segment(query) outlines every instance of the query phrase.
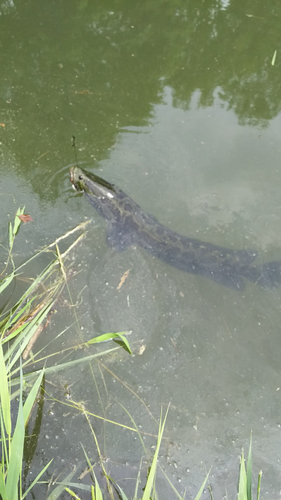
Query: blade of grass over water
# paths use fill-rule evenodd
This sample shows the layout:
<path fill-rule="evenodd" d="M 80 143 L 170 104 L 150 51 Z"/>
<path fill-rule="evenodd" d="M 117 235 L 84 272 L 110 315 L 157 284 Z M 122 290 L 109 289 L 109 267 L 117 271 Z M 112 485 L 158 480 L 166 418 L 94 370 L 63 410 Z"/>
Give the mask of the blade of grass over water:
<path fill-rule="evenodd" d="M 0 294 L 2 294 L 6 288 L 7 288 L 14 278 L 15 277 L 15 273 L 13 271 L 12 273 L 2 280 L 0 282 Z"/>
<path fill-rule="evenodd" d="M 277 54 L 277 50 L 275 50 L 271 61 L 271 65 L 274 66 L 275 64 Z"/>
<path fill-rule="evenodd" d="M 7 262 L 5 267 L 3 271 L 3 273 L 5 272 L 9 264 L 10 259 L 11 260 L 13 268 L 15 267 L 14 264 L 12 256 L 12 252 L 15 239 L 16 236 L 19 230 L 21 223 L 19 216 L 25 213 L 24 212 L 25 207 L 21 208 L 18 208 L 16 215 L 14 219 L 14 223 L 10 222 L 9 225 L 9 252 Z"/>
<path fill-rule="evenodd" d="M 99 343 L 114 339 L 115 338 L 121 338 L 121 339 L 126 335 L 132 333 L 129 331 L 123 331 L 125 332 L 114 333 L 110 333 L 102 334 L 98 336 L 91 339 L 84 344 L 86 345 L 90 345 L 95 343 Z"/>
<path fill-rule="evenodd" d="M 262 471 L 260 471 L 259 474 L 258 479 L 257 494 L 257 500 L 261 499 L 260 498 L 260 494 L 261 484 Z"/>
<path fill-rule="evenodd" d="M 86 410 L 84 404 L 82 403 L 76 402 L 72 400 L 67 402 L 58 400 L 54 398 L 52 398 L 53 400 L 58 402 L 66 406 L 68 406 L 74 408 L 78 410 L 86 416 L 91 416 L 103 421 L 106 422 L 110 423 L 133 432 L 140 432 L 145 435 L 155 437 L 157 437 L 153 434 L 148 432 L 136 430 L 135 428 L 129 426 L 109 419 L 99 415 Z M 50 394 L 47 395 L 51 398 Z"/>
<path fill-rule="evenodd" d="M 141 473 L 143 458 L 141 458 L 136 481 L 135 488 L 134 499 L 137 499 L 138 497 L 138 492 L 139 486 L 141 482 Z"/>
<path fill-rule="evenodd" d="M 125 493 L 122 489 L 113 478 L 112 478 L 108 475 L 106 475 L 106 476 L 115 487 L 121 500 L 129 500 Z"/>
<path fill-rule="evenodd" d="M 23 373 L 21 360 L 24 350 L 29 344 L 38 328 L 47 318 L 66 282 L 66 274 L 67 270 L 64 265 L 64 261 L 70 251 L 80 241 L 83 235 L 79 236 L 62 255 L 59 250 L 57 242 L 87 225 L 84 223 L 62 237 L 38 253 L 33 258 L 45 251 L 49 252 L 52 246 L 56 244 L 56 255 L 54 252 L 54 259 L 31 284 L 18 301 L 10 309 L 2 310 L 0 317 L 0 335 L 1 339 L 0 352 L 0 415 L 2 454 L 0 469 L 0 495 L 3 500 L 22 500 L 38 481 L 44 473 L 50 463 L 42 469 L 25 493 L 22 493 L 21 476 L 23 456 L 25 429 L 25 424 L 28 420 L 44 375 L 44 370 L 32 374 L 32 379 L 37 378 L 30 389 L 24 404 L 22 396 L 23 390 L 26 386 L 27 375 Z M 11 261 L 14 270 L 0 282 L 0 292 L 3 293 L 18 275 L 13 259 L 12 251 L 21 222 L 18 216 L 24 213 L 24 209 L 18 209 L 13 225 L 9 223 L 9 254 L 4 273 Z M 11 414 L 10 406 L 12 398 L 16 394 L 11 395 L 9 386 L 17 383 L 20 387 L 16 393 L 19 397 L 19 401 L 15 428 L 12 435 Z M 7 347 L 3 353 L 3 347 L 6 343 Z M 23 268 L 26 262 L 17 269 Z"/>
<path fill-rule="evenodd" d="M 63 492 L 66 486 L 71 485 L 71 481 L 74 476 L 75 472 L 76 472 L 76 468 L 74 468 L 74 470 L 69 473 L 64 479 L 64 480 L 58 483 L 57 482 L 56 480 L 52 480 L 52 481 L 54 484 L 58 484 L 54 490 L 53 488 L 53 490 L 50 495 L 49 494 L 46 500 L 57 500 L 59 497 Z M 87 491 L 89 491 L 89 489 L 87 486 Z"/>
<path fill-rule="evenodd" d="M 206 484 L 209 476 L 210 470 L 206 477 L 201 487 L 194 500 L 200 500 L 204 490 Z"/>
<path fill-rule="evenodd" d="M 102 457 L 98 441 L 92 425 L 91 424 L 91 423 L 88 415 L 86 411 L 85 415 L 90 430 L 95 442 L 99 457 L 100 464 L 104 475 L 106 479 L 108 492 L 111 500 L 114 500 L 114 496 L 112 488 L 107 476 Z M 94 471 L 89 459 L 83 446 L 82 444 L 82 446 L 83 450 L 89 467 L 89 469 L 92 473 L 96 480 L 95 476 Z M 95 480 L 95 485 L 97 483 L 98 487 L 98 489 L 96 485 L 95 492 L 97 497 L 97 491 L 99 496 L 100 496 L 101 492 L 98 484 Z"/>
<path fill-rule="evenodd" d="M 101 490 L 99 486 L 99 484 L 95 475 L 93 471 L 93 473 L 95 482 L 94 491 L 94 500 L 103 500 L 103 498 Z"/>
<path fill-rule="evenodd" d="M 9 359 L 9 363 L 7 365 L 8 373 L 10 373 L 17 362 L 22 355 L 29 342 L 36 330 L 39 324 L 41 324 L 46 317 L 53 305 L 53 302 L 46 304 L 43 310 L 38 313 L 26 326 L 25 328 L 21 330 L 22 335 L 17 336 L 11 346 L 7 351 L 5 355 L 5 359 Z"/>
<path fill-rule="evenodd" d="M 39 326 L 45 322 L 58 297 L 62 291 L 65 285 L 66 270 L 63 264 L 63 260 L 68 253 L 70 247 L 62 254 L 58 251 L 57 242 L 55 242 L 47 247 L 48 251 L 52 245 L 56 244 L 57 252 L 55 258 L 32 283 L 17 303 L 11 309 L 0 316 L 0 332 L 2 336 L 2 343 L 9 343 L 9 347 L 5 353 L 5 361 L 9 360 L 8 367 L 8 374 L 17 363 L 24 350 L 28 349 L 24 357 L 28 357 L 28 353 L 32 346 L 33 338 L 40 333 Z M 8 276 L 5 282 L 2 282 L 2 288 L 11 283 L 17 273 L 13 273 Z M 62 237 L 57 239 L 57 241 L 67 237 L 71 233 L 85 227 L 83 223 Z M 15 224 L 12 234 L 16 234 L 20 224 Z M 72 249 L 83 235 L 80 235 L 71 246 Z M 38 255 L 43 252 L 40 251 Z"/>
<path fill-rule="evenodd" d="M 144 442 L 137 426 L 134 419 L 133 418 L 125 407 L 119 402 L 118 403 L 127 414 L 132 422 L 136 431 L 137 432 L 143 449 L 146 456 L 149 458 L 149 455 L 147 450 L 144 444 Z"/>
<path fill-rule="evenodd" d="M 178 498 L 179 500 L 183 500 L 185 497 L 185 492 L 183 497 L 179 494 L 175 487 L 159 463 L 158 466 L 159 467 L 161 471 L 168 483 L 170 487 L 175 494 Z M 203 482 L 204 485 L 202 491 L 202 493 L 205 486 L 206 482 L 206 481 Z M 207 476 L 206 480 L 209 478 Z M 212 499 L 213 498 L 209 499 L 212 500 Z M 201 489 L 200 490 L 201 492 Z M 200 499 L 200 496 L 199 497 Z"/>
<path fill-rule="evenodd" d="M 249 447 L 247 463 L 247 500 L 251 500 L 252 498 L 252 434 L 250 438 L 250 443 Z"/>
<path fill-rule="evenodd" d="M 40 472 L 32 482 L 30 486 L 27 489 L 24 494 L 23 493 L 21 499 L 23 500 L 27 495 L 39 481 L 42 476 L 47 470 L 51 464 L 53 460 L 52 458 Z"/>
<path fill-rule="evenodd" d="M 247 468 L 245 461 L 244 452 L 242 448 L 240 460 L 239 480 L 238 485 L 238 495 L 237 500 L 253 500 L 252 489 L 252 434 L 250 440 L 248 456 L 247 463 Z M 257 494 L 257 500 L 259 500 L 260 494 L 260 488 L 262 472 L 261 470 L 258 477 Z"/>
<path fill-rule="evenodd" d="M 20 389 L 21 387 L 20 396 L 18 410 L 18 414 L 15 428 L 11 442 L 9 457 L 9 465 L 7 468 L 6 486 L 6 490 L 7 496 L 9 500 L 17 500 L 18 496 L 18 486 L 22 469 L 23 453 L 25 430 L 23 410 L 22 393 L 23 381 L 22 370 L 20 366 Z"/>
<path fill-rule="evenodd" d="M 76 488 L 79 490 L 86 492 L 90 492 L 91 490 L 91 486 L 84 484 L 80 482 L 75 482 L 71 481 L 71 477 L 77 472 L 75 468 L 72 473 L 67 475 L 64 480 L 60 481 L 56 479 L 52 478 L 52 484 L 55 485 L 62 487 L 62 490 L 60 487 L 60 491 L 63 492 L 67 487 L 72 488 Z M 53 500 L 59 496 L 54 495 L 54 490 L 53 490 L 51 495 L 48 496 L 46 500 Z M 45 481 L 40 481 L 40 484 L 49 484 Z"/>
<path fill-rule="evenodd" d="M 71 488 L 65 487 L 66 492 L 70 494 L 70 496 L 76 500 L 80 500 L 80 496 L 79 498 L 72 490 L 69 489 Z"/>
<path fill-rule="evenodd" d="M 128 331 L 123 331 L 125 332 L 111 333 L 103 334 L 96 337 L 87 341 L 85 345 L 88 346 L 92 344 L 104 342 L 116 339 L 121 341 L 125 346 L 127 350 L 131 355 L 133 353 L 132 352 L 128 341 L 124 335 L 128 335 L 132 332 Z"/>
<path fill-rule="evenodd" d="M 22 264 L 16 268 L 16 273 L 35 259 L 39 257 L 42 253 L 49 252 L 54 252 L 50 249 L 58 243 L 66 239 L 74 234 L 78 231 L 84 231 L 85 227 L 92 221 L 88 220 L 79 224 L 73 229 L 68 231 L 63 235 L 58 238 L 50 244 L 44 247 L 26 261 Z M 83 232 L 67 249 L 60 257 L 65 258 L 81 240 L 81 239 L 85 237 L 86 232 Z"/>
<path fill-rule="evenodd" d="M 240 500 L 247 500 L 247 476 L 246 471 L 244 453 L 242 449 L 242 451 L 240 461 L 240 465 L 239 484 L 238 495 L 237 499 Z"/>
<path fill-rule="evenodd" d="M 93 475 L 94 479 L 94 489 L 93 494 L 94 492 L 94 498 L 97 500 L 103 500 L 103 498 L 101 490 L 98 482 L 93 469 L 93 466 L 92 466 L 88 456 L 82 444 L 83 451 L 86 458 L 86 460 L 88 464 L 89 470 Z M 114 500 L 113 496 L 112 499 L 113 500 Z M 93 433 L 93 428 L 92 431 Z"/>
<path fill-rule="evenodd" d="M 161 416 L 160 418 L 159 429 L 157 443 L 151 466 L 148 476 L 142 499 L 143 500 L 150 500 L 150 497 L 153 485 L 156 475 L 157 464 L 158 456 L 162 439 L 165 425 L 169 409 L 169 405 L 166 412 L 163 423 L 163 425 L 161 421 Z"/>
<path fill-rule="evenodd" d="M 24 422 L 26 424 L 28 420 L 29 416 L 31 412 L 38 393 L 44 376 L 44 368 L 39 375 L 36 381 L 29 392 L 24 404 L 23 408 L 23 412 Z"/>
<path fill-rule="evenodd" d="M 35 384 L 28 395 L 24 405 L 22 396 L 23 390 L 23 377 L 22 368 L 20 362 L 20 386 L 18 410 L 16 423 L 13 435 L 7 433 L 7 429 L 4 429 L 3 420 L 3 407 L 2 402 L 0 408 L 1 421 L 2 451 L 2 461 L 0 471 L 0 494 L 3 499 L 12 500 L 23 499 L 25 495 L 20 494 L 20 498 L 18 495 L 19 487 L 21 493 L 21 480 L 23 456 L 25 431 L 25 424 L 27 421 L 32 410 L 43 376 L 43 371 L 39 376 Z M 37 480 L 34 480 L 34 485 L 46 469 L 46 466 L 43 471 L 37 476 Z M 6 431 L 7 440 L 7 444 L 6 446 L 5 432 Z M 2 346 L 0 346 L 0 353 L 2 350 Z"/>
<path fill-rule="evenodd" d="M 8 384 L 8 380 L 6 368 L 4 360 L 3 351 L 2 345 L 0 343 L 0 381 L 1 379 L 0 388 L 0 394 L 1 410 L 6 433 L 9 437 L 11 434 L 11 423 L 10 402 L 10 392 Z"/>
<path fill-rule="evenodd" d="M 13 225 L 11 221 L 9 224 L 9 244 L 10 250 L 12 249 L 15 237 L 18 232 L 21 222 L 21 221 L 18 216 L 23 214 L 24 212 L 25 207 L 21 208 L 23 209 L 19 208 L 17 211 L 14 220 Z"/>

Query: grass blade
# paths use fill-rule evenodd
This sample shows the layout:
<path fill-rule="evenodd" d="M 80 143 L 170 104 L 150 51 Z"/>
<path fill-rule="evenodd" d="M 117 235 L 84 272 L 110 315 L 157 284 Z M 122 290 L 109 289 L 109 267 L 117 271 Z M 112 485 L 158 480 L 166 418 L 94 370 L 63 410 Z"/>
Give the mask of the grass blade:
<path fill-rule="evenodd" d="M 20 367 L 20 387 L 21 387 L 17 421 L 12 439 L 11 446 L 10 460 L 7 472 L 6 488 L 7 496 L 9 500 L 18 500 L 18 484 L 22 468 L 23 455 L 23 451 L 25 432 L 24 420 L 23 413 L 22 394 L 23 378 L 22 370 Z"/>
<path fill-rule="evenodd" d="M 237 500 L 247 500 L 247 478 L 245 464 L 244 453 L 242 449 L 242 451 L 240 460 L 240 464 L 239 483 L 239 487 Z"/>
<path fill-rule="evenodd" d="M 47 469 L 52 462 L 53 459 L 51 459 L 48 463 L 36 477 L 34 480 L 22 496 L 21 499 L 22 500 L 23 500 L 32 489 L 38 482 L 41 477 Z"/>
<path fill-rule="evenodd" d="M 17 210 L 16 215 L 14 221 L 13 234 L 14 238 L 18 232 L 19 228 L 21 224 L 21 219 L 20 221 L 19 215 L 23 215 L 24 213 L 25 207 L 21 208 L 23 209 L 20 208 Z"/>
<path fill-rule="evenodd" d="M 42 370 L 36 381 L 32 387 L 24 404 L 23 409 L 24 422 L 26 426 L 26 424 L 33 407 L 36 398 L 44 375 L 44 370 Z"/>
<path fill-rule="evenodd" d="M 12 224 L 10 221 L 9 226 L 9 244 L 11 250 L 13 243 L 13 231 Z"/>
<path fill-rule="evenodd" d="M 122 489 L 116 482 L 115 480 L 108 475 L 105 476 L 111 481 L 109 482 L 113 483 L 118 491 L 118 494 L 120 498 L 120 500 L 128 500 L 128 498 Z M 135 496 L 134 498 L 136 498 Z"/>
<path fill-rule="evenodd" d="M 38 327 L 42 322 L 49 312 L 53 305 L 53 302 L 47 303 L 45 307 L 36 315 L 33 318 L 30 322 L 25 325 L 26 326 L 22 332 L 22 336 L 18 335 L 15 339 L 14 343 L 12 345 L 7 351 L 5 355 L 6 359 L 11 357 L 12 353 L 13 356 L 8 367 L 8 374 L 10 372 L 22 354 L 28 343 Z M 16 351 L 17 346 L 18 350 Z"/>
<path fill-rule="evenodd" d="M 129 331 L 124 331 L 126 332 L 110 333 L 102 334 L 87 341 L 85 345 L 88 346 L 92 344 L 103 342 L 116 339 L 119 344 L 122 342 L 125 346 L 126 350 L 131 354 L 132 354 L 129 343 L 125 336 L 123 336 L 132 333 Z"/>
<path fill-rule="evenodd" d="M 94 474 L 95 486 L 95 490 L 94 494 L 95 492 L 94 500 L 103 500 L 103 496 L 96 477 L 94 472 L 92 469 L 93 476 Z"/>
<path fill-rule="evenodd" d="M 76 469 L 75 469 L 65 477 L 64 481 L 59 484 L 50 494 L 47 498 L 46 500 L 57 500 L 61 494 L 64 490 L 66 485 L 70 485 L 69 484 L 76 471 Z"/>
<path fill-rule="evenodd" d="M 252 434 L 250 438 L 250 443 L 249 447 L 247 463 L 247 500 L 251 500 L 252 496 Z"/>
<path fill-rule="evenodd" d="M 277 50 L 275 50 L 272 58 L 271 65 L 274 66 L 275 64 L 277 54 Z"/>
<path fill-rule="evenodd" d="M 0 387 L 0 393 L 1 409 L 4 423 L 7 434 L 9 437 L 11 434 L 11 423 L 10 400 L 10 393 L 8 385 L 8 381 L 6 368 L 4 360 L 3 351 L 1 341 L 0 344 L 0 378 L 1 382 Z"/>
<path fill-rule="evenodd" d="M 137 499 L 138 495 L 138 489 L 141 482 L 141 475 L 142 463 L 143 459 L 141 458 L 140 464 L 137 477 L 135 487 L 134 497 L 132 498 Z"/>
<path fill-rule="evenodd" d="M 92 466 L 88 456 L 82 444 L 83 451 L 87 461 L 89 469 L 92 473 L 93 474 L 95 483 L 94 492 L 92 490 L 92 495 L 94 499 L 95 500 L 103 500 L 103 496 L 100 488 Z"/>
<path fill-rule="evenodd" d="M 116 338 L 120 338 L 123 340 L 124 335 L 130 334 L 132 332 L 128 331 L 123 331 L 125 332 L 111 333 L 102 334 L 87 341 L 86 345 L 88 345 L 103 342 L 111 340 Z"/>
<path fill-rule="evenodd" d="M 65 487 L 66 492 L 70 494 L 72 498 L 74 498 L 76 500 L 81 500 L 79 496 L 78 498 L 78 495 L 77 495 L 71 490 L 67 487 Z"/>
<path fill-rule="evenodd" d="M 257 500 L 261 499 L 260 498 L 260 487 L 261 483 L 262 471 L 260 471 L 259 474 L 258 479 L 257 494 Z"/>
<path fill-rule="evenodd" d="M 0 282 L 0 294 L 7 288 L 13 279 L 14 277 L 14 272 L 13 272 L 5 278 Z"/>
<path fill-rule="evenodd" d="M 195 500 L 200 500 L 201 497 L 207 481 L 210 473 L 210 471 L 209 471 L 200 489 L 195 498 Z"/>
<path fill-rule="evenodd" d="M 0 466 L 0 498 L 3 500 L 8 500 L 6 492 L 4 477 L 5 477 L 4 469 L 4 465 L 3 462 Z"/>
<path fill-rule="evenodd" d="M 157 464 L 158 456 L 162 439 L 165 425 L 169 408 L 169 405 L 164 418 L 163 424 L 161 426 L 161 418 L 160 420 L 158 436 L 157 443 L 150 470 L 148 476 L 147 481 L 142 498 L 142 500 L 150 500 L 150 498 L 151 492 L 156 475 Z"/>

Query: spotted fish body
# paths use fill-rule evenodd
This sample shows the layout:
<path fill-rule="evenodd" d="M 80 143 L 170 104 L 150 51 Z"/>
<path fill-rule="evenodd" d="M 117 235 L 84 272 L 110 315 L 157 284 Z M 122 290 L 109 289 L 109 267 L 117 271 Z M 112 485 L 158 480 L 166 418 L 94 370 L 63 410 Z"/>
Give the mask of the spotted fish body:
<path fill-rule="evenodd" d="M 234 250 L 219 246 L 181 235 L 167 228 L 158 221 L 153 215 L 143 212 L 140 206 L 136 203 L 119 188 L 97 176 L 78 167 L 71 167 L 70 172 L 70 180 L 77 191 L 84 192 L 86 197 L 94 207 L 107 221 L 107 244 L 117 251 L 122 251 L 132 245 L 138 245 L 154 256 L 181 270 L 206 277 L 228 287 L 240 290 L 244 288 L 244 277 L 265 287 L 271 288 L 281 284 L 281 261 L 268 263 L 261 266 L 255 266 L 253 262 L 257 256 L 256 252 L 245 250 Z"/>

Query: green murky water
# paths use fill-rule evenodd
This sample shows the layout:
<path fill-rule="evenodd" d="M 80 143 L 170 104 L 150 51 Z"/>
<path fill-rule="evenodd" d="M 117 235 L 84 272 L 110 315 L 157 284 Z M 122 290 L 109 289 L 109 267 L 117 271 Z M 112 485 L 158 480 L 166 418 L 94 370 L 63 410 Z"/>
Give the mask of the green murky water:
<path fill-rule="evenodd" d="M 103 362 L 115 375 L 94 365 L 95 385 L 89 364 L 49 379 L 48 393 L 63 401 L 70 401 L 64 386 L 69 387 L 71 399 L 84 402 L 90 412 L 132 425 L 117 400 L 128 410 L 142 431 L 157 435 L 157 426 L 161 405 L 171 404 L 159 463 L 178 490 L 194 497 L 211 465 L 210 480 L 215 498 L 222 498 L 227 490 L 230 499 L 235 497 L 239 453 L 253 430 L 254 472 L 263 469 L 263 498 L 280 498 L 281 405 L 280 400 L 280 316 L 281 290 L 267 291 L 249 283 L 241 294 L 203 278 L 179 272 L 135 247 L 116 255 L 105 245 L 105 223 L 84 199 L 73 194 L 68 175 L 69 164 L 76 163 L 70 137 L 76 135 L 78 162 L 89 169 L 97 169 L 109 181 L 114 182 L 161 222 L 180 233 L 227 247 L 258 249 L 260 262 L 280 259 L 281 243 L 280 95 L 281 65 L 279 57 L 281 7 L 274 2 L 210 1 L 109 1 L 105 2 L 71 1 L 9 1 L 0 3 L 1 97 L 0 120 L 1 163 L 0 204 L 2 219 L 0 230 L 3 244 L 7 239 L 7 220 L 11 220 L 18 206 L 24 205 L 35 221 L 21 228 L 15 249 L 18 263 L 89 216 L 94 220 L 86 239 L 73 256 L 75 269 L 82 271 L 69 282 L 85 339 L 106 331 L 132 329 L 130 340 L 135 353 L 134 358 L 122 352 L 115 358 L 103 358 Z M 40 433 L 27 482 L 54 456 L 48 476 L 68 473 L 73 465 L 78 465 L 76 480 L 86 464 L 80 442 L 93 460 L 98 460 L 95 445 L 83 414 L 47 400 L 44 405 Z M 134 434 L 91 418 L 105 458 L 108 471 L 130 495 L 133 491 L 143 448 Z M 37 348 L 54 338 L 71 320 L 68 305 L 62 305 Z M 158 490 L 160 499 L 174 498 L 163 475 L 159 474 Z M 61 338 L 62 346 L 70 345 L 78 335 L 76 326 Z M 41 484 L 30 498 L 45 498 L 48 489 Z M 120 292 L 116 289 L 125 270 L 131 271 Z M 154 437 L 144 436 L 148 450 L 155 443 Z M 274 66 L 271 57 L 278 50 Z M 119 380 L 129 384 L 133 394 Z"/>

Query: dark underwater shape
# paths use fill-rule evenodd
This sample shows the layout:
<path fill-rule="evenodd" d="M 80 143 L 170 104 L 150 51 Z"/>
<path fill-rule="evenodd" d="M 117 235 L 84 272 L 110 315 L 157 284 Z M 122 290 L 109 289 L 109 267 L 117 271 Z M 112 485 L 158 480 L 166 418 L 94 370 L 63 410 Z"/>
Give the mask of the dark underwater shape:
<path fill-rule="evenodd" d="M 258 266 L 253 263 L 258 253 L 246 250 L 234 250 L 219 246 L 181 235 L 165 227 L 152 214 L 147 214 L 129 197 L 123 191 L 99 177 L 78 167 L 71 167 L 70 172 L 70 180 L 77 191 L 84 192 L 88 200 L 94 207 L 107 221 L 107 244 L 117 251 L 122 251 L 132 245 L 138 245 L 146 250 L 154 256 L 181 270 L 203 276 L 231 288 L 240 290 L 244 289 L 244 277 L 266 288 L 273 288 L 281 284 L 281 261 L 271 262 Z"/>

